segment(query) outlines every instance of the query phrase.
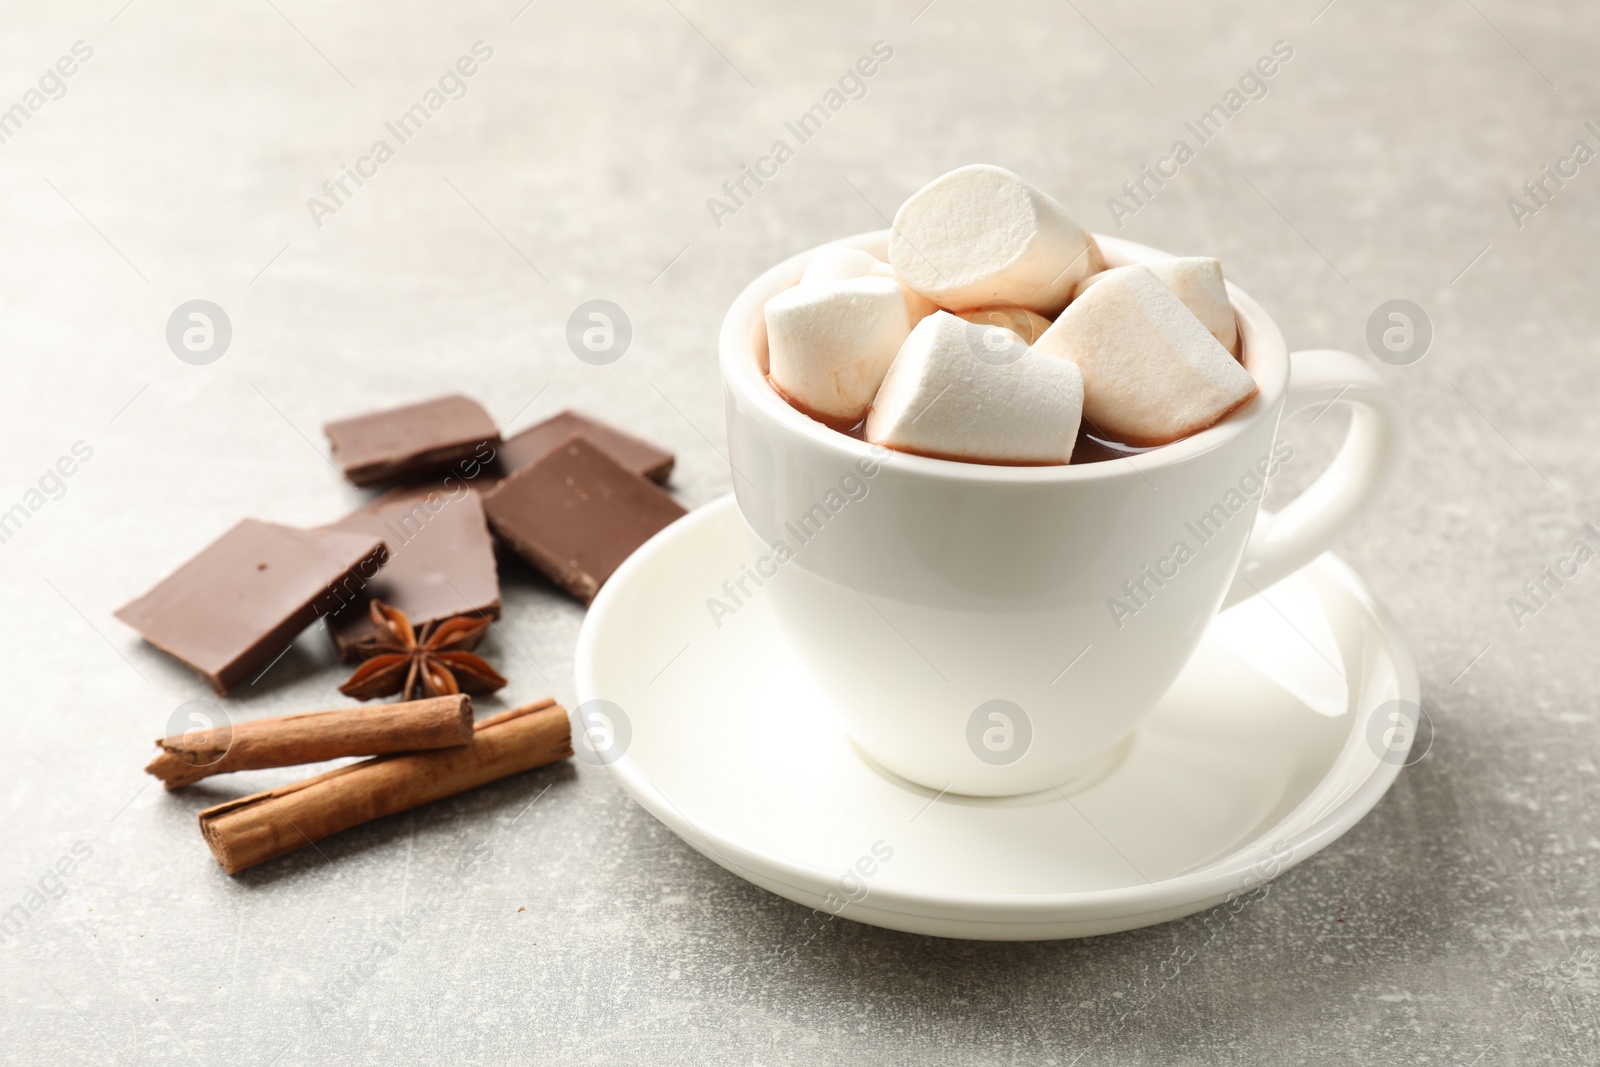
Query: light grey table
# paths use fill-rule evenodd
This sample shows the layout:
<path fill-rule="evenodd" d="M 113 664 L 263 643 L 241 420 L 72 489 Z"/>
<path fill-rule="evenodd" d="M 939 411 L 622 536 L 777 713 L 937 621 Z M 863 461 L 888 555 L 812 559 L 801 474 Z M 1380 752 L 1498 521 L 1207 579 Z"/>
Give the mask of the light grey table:
<path fill-rule="evenodd" d="M 1507 604 L 1600 520 L 1594 278 L 1600 163 L 1567 163 L 1562 185 L 1543 177 L 1581 141 L 1600 149 L 1594 52 L 1600 14 L 1585 4 L 1474 0 L 1404 7 L 1367 0 L 1053 5 L 953 0 L 783 6 L 663 0 L 571 5 L 513 0 L 422 5 L 103 0 L 9 10 L 0 20 L 0 143 L 1 511 L 22 502 L 28 515 L 0 547 L 6 740 L 0 751 L 1 908 L 37 903 L 0 945 L 0 1058 L 16 1063 L 1293 1063 L 1568 1064 L 1600 1059 L 1600 837 L 1595 636 L 1600 564 L 1591 563 L 1521 618 Z M 1434 746 L 1363 823 L 1215 934 L 1188 922 L 1080 942 L 996 945 L 920 939 L 838 921 L 796 950 L 805 913 L 704 861 L 589 766 L 533 774 L 349 833 L 230 880 L 199 840 L 193 813 L 216 798 L 296 776 L 266 771 L 169 797 L 139 771 L 172 709 L 205 690 L 108 614 L 242 515 L 313 525 L 360 500 L 329 466 L 319 426 L 332 416 L 454 388 L 481 397 L 509 428 L 576 405 L 664 442 L 680 455 L 673 491 L 690 507 L 728 491 L 713 340 L 724 307 L 753 272 L 814 242 L 881 226 L 908 192 L 949 167 L 982 159 L 1040 182 L 1092 228 L 1220 259 L 1301 345 L 1365 349 L 1368 316 L 1386 300 L 1413 300 L 1432 322 L 1426 357 L 1384 371 L 1409 404 L 1412 437 L 1396 482 L 1342 550 L 1404 624 L 1420 664 Z M 582 610 L 524 569 L 508 571 L 504 633 L 486 646 L 520 697 L 572 698 L 571 661 Z M 229 706 L 242 718 L 328 705 L 338 673 L 321 635 L 312 634 Z M 598 297 L 626 308 L 634 339 L 622 361 L 598 368 L 573 358 L 563 332 L 574 307 Z M 225 309 L 233 338 L 214 364 L 180 363 L 164 339 L 173 309 L 201 297 Z M 881 40 L 893 56 L 803 145 L 786 129 Z M 1203 145 L 1185 130 L 1281 40 L 1292 52 Z M 1121 188 L 1185 138 L 1195 153 L 1163 188 L 1131 202 Z M 721 190 L 784 138 L 794 150 L 775 176 L 731 204 Z M 428 112 L 426 91 L 480 40 L 481 62 Z M 1287 432 L 1321 456 L 1339 433 L 1334 416 Z M 421 927 L 394 932 L 410 904 L 444 892 L 448 901 Z M 428 120 L 403 143 L 385 128 L 419 102 Z M 79 442 L 93 454 L 60 483 L 44 475 Z M 322 190 L 349 166 L 371 174 L 335 202 Z M 1158 973 L 1175 948 L 1195 955 L 1176 980 Z M 393 158 L 362 163 L 380 137 Z M 458 886 L 455 864 L 486 856 Z"/>

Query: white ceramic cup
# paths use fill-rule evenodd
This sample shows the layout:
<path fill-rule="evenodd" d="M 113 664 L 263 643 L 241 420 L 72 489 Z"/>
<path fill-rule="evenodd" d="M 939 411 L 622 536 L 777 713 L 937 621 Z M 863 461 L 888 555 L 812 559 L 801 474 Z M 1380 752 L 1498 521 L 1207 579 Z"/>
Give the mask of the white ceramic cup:
<path fill-rule="evenodd" d="M 971 464 L 886 451 L 832 430 L 791 408 L 768 385 L 764 303 L 800 278 L 809 251 L 767 270 L 738 295 L 719 336 L 730 456 L 738 506 L 756 541 L 756 559 L 742 594 L 765 597 L 804 667 L 813 674 L 857 746 L 886 770 L 933 790 L 997 797 L 1063 787 L 1102 766 L 1175 680 L 1217 612 L 1292 573 L 1326 550 L 1371 499 L 1391 468 L 1398 445 L 1399 415 L 1392 395 L 1369 364 L 1343 351 L 1288 352 L 1279 329 L 1251 297 L 1228 285 L 1243 339 L 1243 362 L 1260 386 L 1256 397 L 1215 427 L 1137 457 L 1076 465 L 1024 467 Z M 1283 415 L 1338 404 L 1354 409 L 1348 435 L 1334 461 L 1305 492 L 1277 513 L 1260 512 L 1264 478 L 1295 457 L 1276 432 Z M 1115 238 L 1097 237 L 1110 266 L 1155 261 L 1168 254 Z M 841 241 L 884 258 L 888 233 L 882 230 Z"/>

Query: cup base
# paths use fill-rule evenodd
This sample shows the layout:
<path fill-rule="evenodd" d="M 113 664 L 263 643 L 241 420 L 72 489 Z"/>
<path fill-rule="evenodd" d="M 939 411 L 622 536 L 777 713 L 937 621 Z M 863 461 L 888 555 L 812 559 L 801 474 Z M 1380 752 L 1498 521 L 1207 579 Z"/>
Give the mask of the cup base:
<path fill-rule="evenodd" d="M 1137 729 L 1099 754 L 1064 770 L 1043 787 L 1020 792 L 970 793 L 954 790 L 947 785 L 942 788 L 930 786 L 900 774 L 884 764 L 852 737 L 847 737 L 851 748 L 857 757 L 876 774 L 899 787 L 926 797 L 930 800 L 941 799 L 980 805 L 1018 807 L 1054 802 L 1091 788 L 1116 771 L 1132 749 L 1137 733 Z"/>

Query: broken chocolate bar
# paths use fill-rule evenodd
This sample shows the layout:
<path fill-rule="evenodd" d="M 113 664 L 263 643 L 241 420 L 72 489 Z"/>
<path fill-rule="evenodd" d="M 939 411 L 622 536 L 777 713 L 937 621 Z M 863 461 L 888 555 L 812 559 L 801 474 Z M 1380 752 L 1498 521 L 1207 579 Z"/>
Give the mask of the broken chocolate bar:
<path fill-rule="evenodd" d="M 659 483 L 666 481 L 674 465 L 673 454 L 630 434 L 578 412 L 567 410 L 506 439 L 499 450 L 499 466 L 502 473 L 507 475 L 538 460 L 575 434 L 583 436 L 628 470 Z"/>
<path fill-rule="evenodd" d="M 489 413 L 478 403 L 461 395 L 450 395 L 418 403 L 331 422 L 324 427 L 336 462 L 352 484 L 367 487 L 389 484 L 445 471 L 460 462 L 488 463 L 500 443 L 500 433 Z"/>
<path fill-rule="evenodd" d="M 498 619 L 501 607 L 499 583 L 493 545 L 479 496 L 456 482 L 451 489 L 425 488 L 405 493 L 392 493 L 325 528 L 380 537 L 388 547 L 389 561 L 353 600 L 328 618 L 328 628 L 342 659 L 348 662 L 360 660 L 375 638 L 368 604 L 374 597 L 401 610 L 419 628 L 459 615 Z"/>
<path fill-rule="evenodd" d="M 143 595 L 114 613 L 152 644 L 192 667 L 220 696 L 271 663 L 317 616 L 333 609 L 376 573 L 388 555 L 382 538 L 368 533 L 302 529 L 246 518 Z"/>
<path fill-rule="evenodd" d="M 660 488 L 629 470 L 585 437 L 573 436 L 540 459 L 509 476 L 483 498 L 484 509 L 495 532 L 560 587 L 587 604 L 621 563 L 651 536 L 687 512 Z"/>

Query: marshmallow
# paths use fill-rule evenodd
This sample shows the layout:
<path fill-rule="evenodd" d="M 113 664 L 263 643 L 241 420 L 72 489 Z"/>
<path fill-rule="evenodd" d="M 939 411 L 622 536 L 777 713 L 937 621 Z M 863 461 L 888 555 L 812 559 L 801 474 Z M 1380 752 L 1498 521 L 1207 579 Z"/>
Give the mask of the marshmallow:
<path fill-rule="evenodd" d="M 899 283 L 888 277 L 859 277 L 791 287 L 769 300 L 765 306 L 771 380 L 787 397 L 816 417 L 848 427 L 860 421 L 911 328 Z"/>
<path fill-rule="evenodd" d="M 831 244 L 815 249 L 800 280 L 800 285 L 867 276 L 878 276 L 898 279 L 890 265 L 864 251 L 842 245 Z M 939 308 L 934 302 L 901 284 L 908 317 L 913 325 Z"/>
<path fill-rule="evenodd" d="M 874 275 L 890 274 L 889 265 L 863 250 L 839 244 L 828 244 L 817 248 L 812 254 L 800 279 L 802 285 Z"/>
<path fill-rule="evenodd" d="M 998 326 L 1017 334 L 1025 344 L 1032 345 L 1051 325 L 1051 321 L 1027 309 L 1016 307 L 1006 307 L 973 310 L 960 313 L 959 318 L 984 326 Z"/>
<path fill-rule="evenodd" d="M 1071 304 L 1032 348 L 1037 353 L 1062 357 L 1078 365 L 1084 381 L 1083 419 L 1096 430 L 1129 445 L 1157 445 L 1171 442 L 1212 425 L 1255 395 L 1256 381 L 1146 265 L 1112 268 Z"/>
<path fill-rule="evenodd" d="M 942 175 L 907 199 L 895 217 L 889 244 L 890 261 L 902 283 L 953 311 L 995 306 L 1020 306 L 1052 318 L 1062 310 L 1077 282 L 1105 266 L 1097 245 L 1068 215 L 1058 202 L 1011 172 L 989 165 L 970 165 Z"/>
<path fill-rule="evenodd" d="M 1024 464 L 1064 464 L 1070 460 L 1077 434 L 1084 395 L 1082 376 L 1070 361 L 1054 359 L 1029 349 L 1017 335 L 1001 328 L 970 323 L 941 310 L 923 320 L 910 333 L 884 379 L 867 418 L 865 436 L 869 442 L 904 451 L 981 463 Z"/>
<path fill-rule="evenodd" d="M 1237 357 L 1240 352 L 1240 337 L 1234 311 L 1228 298 L 1219 261 L 1209 257 L 1174 257 L 1147 264 L 1158 278 L 1201 321 L 1224 348 Z M 1074 300 L 1105 275 L 1102 271 L 1079 282 L 1074 293 Z"/>

